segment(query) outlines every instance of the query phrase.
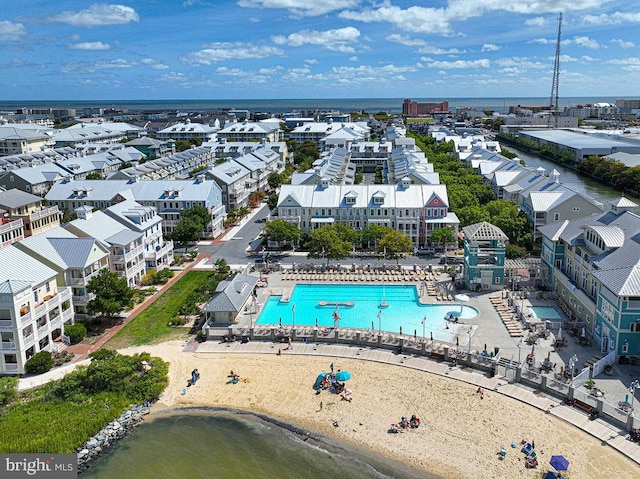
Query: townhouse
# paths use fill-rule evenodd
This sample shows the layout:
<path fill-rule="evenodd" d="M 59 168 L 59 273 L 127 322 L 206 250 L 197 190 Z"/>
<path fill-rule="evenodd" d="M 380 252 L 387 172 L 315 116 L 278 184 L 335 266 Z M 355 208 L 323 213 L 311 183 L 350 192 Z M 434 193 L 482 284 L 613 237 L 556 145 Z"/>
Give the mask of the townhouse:
<path fill-rule="evenodd" d="M 42 151 L 53 146 L 51 139 L 51 130 L 42 128 L 34 129 L 28 129 L 18 124 L 7 124 L 5 125 L 0 125 L 0 156 L 20 154 L 28 154 Z"/>
<path fill-rule="evenodd" d="M 201 237 L 214 239 L 224 231 L 223 223 L 226 216 L 221 190 L 215 181 L 204 179 L 203 175 L 199 175 L 193 180 L 172 180 L 144 181 L 133 178 L 129 180 L 99 180 L 65 181 L 55 184 L 46 197 L 50 204 L 58 206 L 61 210 L 71 212 L 81 206 L 89 206 L 99 209 L 107 208 L 128 199 L 136 200 L 140 205 L 153 207 L 162 220 L 162 234 L 167 238 L 181 219 L 181 210 L 198 205 L 208 209 L 211 219 Z"/>
<path fill-rule="evenodd" d="M 241 121 L 243 122 L 229 122 L 221 129 L 217 133 L 217 137 L 232 142 L 264 141 L 269 142 L 277 142 L 281 140 L 283 133 L 280 127 L 280 122 L 265 121 L 257 122 Z"/>
<path fill-rule="evenodd" d="M 3 216 L 7 219 L 14 220 L 21 220 L 23 228 L 23 233 L 24 237 L 32 236 L 57 227 L 60 225 L 60 214 L 57 206 L 43 206 L 43 202 L 41 197 L 16 189 L 12 189 L 7 191 L 0 190 L 0 210 L 4 210 Z"/>
<path fill-rule="evenodd" d="M 457 238 L 459 221 L 456 215 L 448 210 L 448 197 L 445 185 L 416 185 L 405 179 L 394 185 L 331 185 L 327 179 L 322 179 L 318 185 L 282 185 L 277 206 L 278 218 L 297 225 L 306 233 L 323 225 L 341 223 L 349 225 L 358 231 L 370 225 L 383 225 L 399 231 L 410 237 L 417 249 L 429 244 L 429 238 L 434 228 L 451 227 Z"/>
<path fill-rule="evenodd" d="M 157 139 L 164 141 L 168 141 L 173 140 L 174 142 L 178 140 L 188 141 L 194 138 L 198 139 L 204 142 L 211 141 L 216 141 L 217 135 L 218 127 L 201 123 L 193 122 L 189 119 L 184 120 L 186 121 L 176 123 L 158 131 L 156 134 Z"/>

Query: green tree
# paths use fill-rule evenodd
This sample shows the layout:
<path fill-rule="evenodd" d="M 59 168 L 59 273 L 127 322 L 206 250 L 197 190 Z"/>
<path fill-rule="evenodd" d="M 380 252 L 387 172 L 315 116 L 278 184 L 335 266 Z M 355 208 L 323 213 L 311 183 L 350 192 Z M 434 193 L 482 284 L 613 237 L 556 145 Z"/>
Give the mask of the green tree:
<path fill-rule="evenodd" d="M 377 247 L 378 242 L 388 233 L 393 230 L 388 227 L 383 225 L 369 224 L 360 231 L 360 241 L 364 244 L 369 245 L 372 241 L 374 244 L 374 248 Z"/>
<path fill-rule="evenodd" d="M 436 228 L 431 232 L 430 239 L 432 243 L 440 244 L 443 245 L 445 256 L 447 252 L 447 244 L 452 243 L 455 239 L 454 231 L 452 227 L 442 227 L 440 228 Z"/>
<path fill-rule="evenodd" d="M 41 374 L 50 370 L 53 366 L 53 359 L 52 354 L 48 351 L 43 350 L 37 353 L 28 360 L 25 364 L 25 369 L 27 373 L 32 374 Z"/>
<path fill-rule="evenodd" d="M 296 225 L 279 219 L 277 220 L 269 221 L 264 225 L 263 236 L 269 241 L 277 241 L 280 247 L 282 242 L 287 242 L 293 244 L 297 241 L 301 233 L 301 229 Z"/>
<path fill-rule="evenodd" d="M 267 181 L 271 189 L 274 190 L 278 188 L 282 185 L 283 179 L 281 174 L 277 172 L 273 172 L 268 175 Z"/>
<path fill-rule="evenodd" d="M 397 260 L 396 261 L 399 265 L 399 259 L 413 251 L 414 244 L 409 237 L 399 231 L 391 230 L 380 240 L 376 250 L 379 253 L 383 253 L 385 259 Z"/>
<path fill-rule="evenodd" d="M 87 334 L 87 329 L 82 323 L 76 323 L 71 325 L 65 326 L 64 333 L 69 337 L 71 344 L 76 344 L 83 340 Z"/>
<path fill-rule="evenodd" d="M 334 225 L 320 227 L 310 232 L 307 246 L 309 250 L 308 257 L 313 258 L 326 258 L 328 263 L 331 258 L 337 260 L 347 258 L 353 249 L 353 243 L 342 238 L 340 232 Z"/>
<path fill-rule="evenodd" d="M 175 142 L 175 146 L 176 152 L 180 152 L 185 151 L 191 148 L 191 144 L 189 141 L 185 140 L 176 140 Z"/>
<path fill-rule="evenodd" d="M 175 242 L 180 246 L 185 247 L 185 252 L 189 243 L 197 241 L 211 220 L 207 208 L 197 205 L 190 208 L 185 208 L 180 211 L 181 219 L 169 236 Z"/>
<path fill-rule="evenodd" d="M 128 286 L 126 278 L 120 277 L 116 272 L 112 272 L 107 269 L 102 269 L 96 276 L 92 277 L 87 285 L 87 292 L 95 294 L 95 298 L 88 302 L 87 308 L 90 313 L 95 314 L 109 318 L 119 314 L 124 310 L 133 306 L 133 298 L 135 290 Z"/>
<path fill-rule="evenodd" d="M 278 201 L 278 196 L 277 194 L 273 194 L 269 196 L 267 200 L 267 205 L 270 210 L 276 209 Z"/>

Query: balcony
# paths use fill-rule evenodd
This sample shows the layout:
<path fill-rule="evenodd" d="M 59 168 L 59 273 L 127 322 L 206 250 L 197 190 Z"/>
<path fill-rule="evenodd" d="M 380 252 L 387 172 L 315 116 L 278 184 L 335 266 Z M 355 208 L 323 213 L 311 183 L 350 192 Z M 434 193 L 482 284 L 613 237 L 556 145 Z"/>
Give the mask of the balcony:
<path fill-rule="evenodd" d="M 1 344 L 2 350 L 5 351 L 9 351 L 16 350 L 16 343 L 13 341 L 2 341 Z"/>
<path fill-rule="evenodd" d="M 3 319 L 5 320 L 0 320 L 0 329 L 13 329 L 13 322 L 10 320 Z"/>
<path fill-rule="evenodd" d="M 53 207 L 43 208 L 30 213 L 28 216 L 30 221 L 32 222 L 36 220 L 55 215 L 55 216 L 59 216 L 59 211 L 57 206 L 51 206 Z"/>

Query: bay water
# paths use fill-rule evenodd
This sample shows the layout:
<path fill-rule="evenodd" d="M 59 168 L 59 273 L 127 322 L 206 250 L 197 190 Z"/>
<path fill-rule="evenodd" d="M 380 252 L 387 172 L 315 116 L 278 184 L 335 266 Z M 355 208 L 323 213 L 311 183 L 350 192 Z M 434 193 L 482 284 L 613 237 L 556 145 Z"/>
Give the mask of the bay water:
<path fill-rule="evenodd" d="M 107 454 L 94 461 L 91 467 L 79 476 L 83 479 L 146 479 L 199 478 L 234 479 L 248 478 L 333 479 L 384 479 L 388 478 L 407 479 L 436 479 L 436 477 L 409 468 L 377 455 L 335 442 L 326 438 L 312 435 L 308 439 L 304 431 L 247 413 L 190 408 L 159 415 L 139 425 Z"/>

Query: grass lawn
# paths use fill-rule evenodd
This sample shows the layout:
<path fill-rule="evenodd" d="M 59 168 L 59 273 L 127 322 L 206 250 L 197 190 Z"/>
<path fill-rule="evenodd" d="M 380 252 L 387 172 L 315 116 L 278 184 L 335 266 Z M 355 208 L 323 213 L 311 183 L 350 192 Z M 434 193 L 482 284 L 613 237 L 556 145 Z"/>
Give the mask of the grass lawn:
<path fill-rule="evenodd" d="M 190 327 L 178 327 L 168 326 L 169 322 L 178 315 L 178 312 L 191 292 L 198 289 L 210 279 L 211 272 L 203 271 L 189 271 L 156 300 L 133 319 L 121 330 L 105 344 L 105 348 L 114 350 L 135 345 L 153 344 L 174 339 L 188 339 Z"/>

